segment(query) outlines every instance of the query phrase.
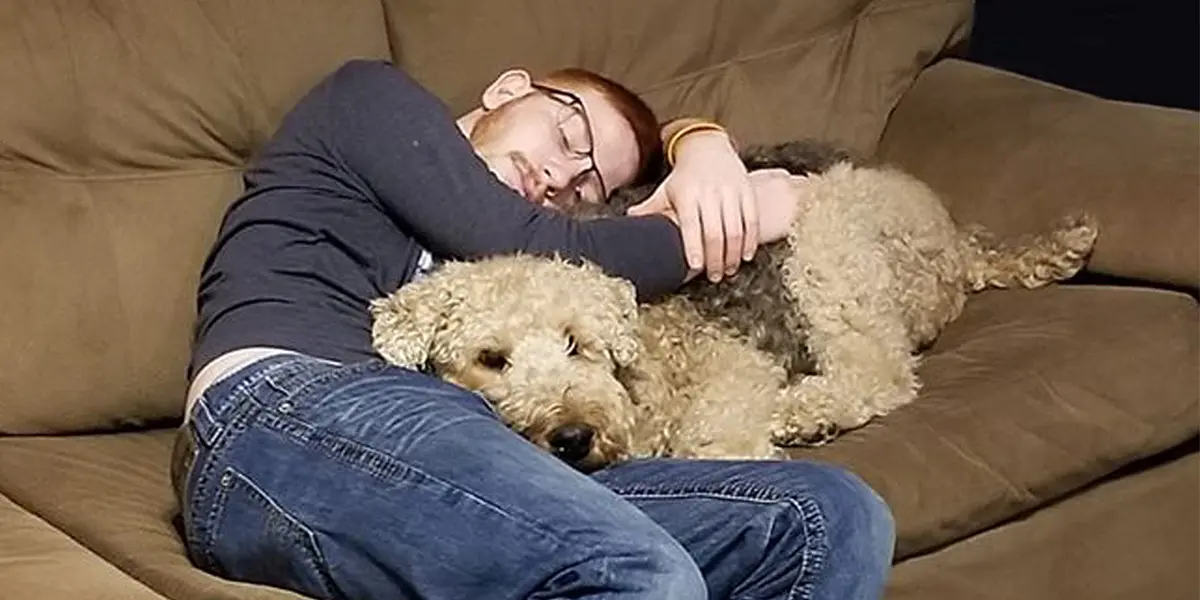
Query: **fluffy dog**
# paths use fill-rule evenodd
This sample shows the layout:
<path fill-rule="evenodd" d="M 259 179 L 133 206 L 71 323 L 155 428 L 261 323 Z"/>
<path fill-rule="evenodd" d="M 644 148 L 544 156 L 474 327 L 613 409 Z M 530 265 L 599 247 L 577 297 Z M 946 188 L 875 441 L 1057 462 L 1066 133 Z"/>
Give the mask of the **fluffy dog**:
<path fill-rule="evenodd" d="M 555 259 L 513 256 L 446 264 L 433 274 L 372 303 L 374 345 L 385 359 L 402 366 L 421 368 L 483 395 L 514 430 L 583 471 L 633 457 L 775 458 L 788 446 L 818 444 L 911 402 L 918 393 L 917 354 L 960 314 L 969 293 L 991 287 L 1038 287 L 1073 276 L 1081 268 L 1096 239 L 1096 227 L 1088 215 L 1072 216 L 1046 234 L 999 242 L 978 226 L 959 229 L 930 187 L 895 168 L 858 162 L 846 153 L 816 144 L 800 142 L 752 149 L 743 156 L 750 168 L 782 167 L 792 172 L 799 214 L 787 240 L 764 247 L 756 259 L 720 285 L 698 279 L 662 301 L 638 307 L 631 285 L 592 266 Z M 577 218 L 602 218 L 646 197 L 653 186 L 619 193 L 613 207 L 574 211 Z"/>

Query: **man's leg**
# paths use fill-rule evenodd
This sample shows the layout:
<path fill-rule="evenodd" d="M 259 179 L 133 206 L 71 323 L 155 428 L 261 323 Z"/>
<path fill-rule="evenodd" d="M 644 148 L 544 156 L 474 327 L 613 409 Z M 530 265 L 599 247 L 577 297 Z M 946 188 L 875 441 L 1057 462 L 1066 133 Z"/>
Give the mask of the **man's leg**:
<path fill-rule="evenodd" d="M 656 521 L 685 546 L 703 572 L 709 586 L 709 597 L 745 600 L 865 599 L 881 597 L 893 554 L 894 526 L 890 511 L 874 491 L 853 474 L 836 467 L 800 461 L 769 461 L 761 462 L 654 460 L 628 463 L 594 474 L 595 479 L 623 496 Z"/>
<path fill-rule="evenodd" d="M 293 588 L 316 597 L 659 598 L 706 598 L 704 577 L 715 598 L 855 598 L 876 596 L 891 553 L 891 522 L 885 507 L 858 479 L 836 469 L 797 462 L 768 463 L 649 461 L 620 466 L 595 475 L 598 481 L 627 496 L 633 504 L 513 435 L 476 396 L 412 372 L 368 365 L 340 368 L 293 360 L 249 376 L 232 378 L 199 403 L 192 422 L 201 448 L 190 477 L 185 508 L 190 553 L 200 566 L 231 578 Z"/>
<path fill-rule="evenodd" d="M 197 448 L 185 487 L 184 518 L 190 555 L 200 567 L 228 578 L 290 588 L 318 598 L 475 598 L 704 599 L 703 577 L 683 547 L 636 507 L 510 432 L 477 396 L 417 373 L 370 363 L 340 368 L 305 358 L 270 359 L 217 384 L 197 402 L 189 426 Z"/>

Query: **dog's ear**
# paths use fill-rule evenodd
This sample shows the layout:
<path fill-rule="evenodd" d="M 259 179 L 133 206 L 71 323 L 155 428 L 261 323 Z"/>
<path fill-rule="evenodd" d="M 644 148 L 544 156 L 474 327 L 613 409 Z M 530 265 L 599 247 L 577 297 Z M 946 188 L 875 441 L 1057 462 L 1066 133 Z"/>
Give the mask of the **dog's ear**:
<path fill-rule="evenodd" d="M 450 293 L 444 288 L 426 279 L 404 285 L 390 295 L 372 300 L 369 309 L 373 318 L 372 329 L 373 346 L 385 360 L 398 366 L 415 369 L 424 367 L 430 356 L 436 332 L 442 325 L 451 301 Z"/>

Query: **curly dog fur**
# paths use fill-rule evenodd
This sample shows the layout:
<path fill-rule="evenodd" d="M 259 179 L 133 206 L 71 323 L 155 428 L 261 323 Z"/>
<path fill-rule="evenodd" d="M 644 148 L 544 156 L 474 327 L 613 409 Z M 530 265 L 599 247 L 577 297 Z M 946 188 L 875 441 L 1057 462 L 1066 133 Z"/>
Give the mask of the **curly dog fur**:
<path fill-rule="evenodd" d="M 969 293 L 992 287 L 1038 287 L 1070 277 L 1081 269 L 1097 237 L 1095 224 L 1088 214 L 1070 216 L 1047 233 L 999 241 L 980 226 L 958 227 L 931 188 L 894 167 L 873 164 L 811 141 L 752 148 L 743 155 L 749 169 L 782 167 L 793 173 L 799 213 L 787 240 L 768 245 L 735 275 L 716 285 L 698 278 L 662 301 L 638 306 L 630 283 L 605 275 L 597 267 L 555 259 L 514 256 L 446 264 L 437 272 L 372 303 L 375 347 L 394 364 L 425 369 L 483 395 L 514 430 L 583 470 L 635 456 L 770 458 L 780 456 L 780 447 L 821 443 L 911 402 L 920 390 L 916 370 L 919 352 L 961 313 Z M 574 210 L 576 218 L 605 218 L 646 197 L 654 186 L 618 191 L 611 206 Z"/>

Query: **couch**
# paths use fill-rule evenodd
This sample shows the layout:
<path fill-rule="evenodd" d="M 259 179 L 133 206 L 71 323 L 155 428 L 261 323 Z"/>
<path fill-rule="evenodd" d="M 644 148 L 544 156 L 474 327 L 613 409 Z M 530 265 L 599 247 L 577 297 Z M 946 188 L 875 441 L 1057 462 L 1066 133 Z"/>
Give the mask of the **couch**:
<path fill-rule="evenodd" d="M 720 119 L 746 144 L 814 135 L 901 165 L 943 194 L 955 217 L 1014 234 L 1036 229 L 1068 209 L 1086 207 L 1100 218 L 1102 233 L 1088 269 L 1074 280 L 1037 291 L 995 290 L 972 297 L 965 313 L 929 350 L 920 370 L 925 383 L 918 402 L 824 447 L 795 455 L 847 465 L 876 487 L 895 511 L 898 539 L 888 599 L 1182 599 L 1198 597 L 1198 343 L 1200 124 L 1195 113 L 1109 101 L 967 62 L 958 51 L 969 43 L 972 7 L 968 0 L 611 0 L 587 3 L 537 0 L 8 0 L 0 4 L 0 329 L 0 599 L 297 599 L 290 592 L 222 580 L 193 568 L 183 553 L 167 471 L 173 432 L 181 417 L 197 272 L 225 207 L 240 192 L 240 172 L 292 103 L 322 76 L 350 57 L 391 58 L 436 92 L 453 112 L 463 111 L 499 69 L 520 64 L 537 71 L 574 63 L 619 78 L 644 96 L 664 118 L 692 114 Z"/>

